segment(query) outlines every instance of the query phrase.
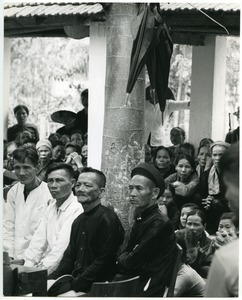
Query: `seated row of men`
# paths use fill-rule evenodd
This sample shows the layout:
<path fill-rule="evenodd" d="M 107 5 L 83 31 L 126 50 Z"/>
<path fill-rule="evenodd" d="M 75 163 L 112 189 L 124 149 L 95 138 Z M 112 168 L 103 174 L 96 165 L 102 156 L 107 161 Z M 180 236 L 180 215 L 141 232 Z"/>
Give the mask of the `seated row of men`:
<path fill-rule="evenodd" d="M 102 205 L 101 200 L 105 191 L 106 178 L 102 172 L 91 168 L 84 168 L 75 183 L 73 167 L 64 163 L 53 163 L 47 170 L 47 184 L 37 177 L 36 168 L 38 161 L 37 151 L 32 148 L 20 147 L 13 152 L 14 168 L 19 181 L 9 190 L 4 208 L 3 244 L 4 248 L 12 259 L 21 259 L 26 266 L 33 266 L 47 268 L 50 282 L 65 274 L 71 274 L 66 281 L 60 285 L 52 285 L 50 296 L 63 295 L 71 290 L 74 296 L 78 292 L 88 292 L 93 282 L 111 280 L 115 277 L 120 279 L 129 276 L 140 275 L 139 290 L 138 296 L 161 296 L 170 280 L 177 252 L 176 241 L 184 248 L 183 261 L 188 264 L 205 278 L 213 251 L 208 246 L 214 245 L 205 233 L 206 220 L 203 213 L 194 206 L 186 219 L 186 229 L 179 231 L 175 234 L 172 224 L 168 217 L 158 209 L 157 201 L 164 193 L 167 187 L 161 174 L 156 168 L 144 162 L 133 169 L 129 186 L 130 202 L 134 209 L 134 223 L 129 236 L 124 239 L 124 232 L 121 222 L 113 210 Z M 184 270 L 180 274 L 183 283 L 187 274 L 186 265 L 182 264 Z M 183 290 L 182 294 L 191 290 L 191 286 L 185 291 Z M 75 185 L 75 197 L 72 193 Z M 177 286 L 177 295 L 181 295 Z M 236 233 L 232 238 L 237 238 Z"/>

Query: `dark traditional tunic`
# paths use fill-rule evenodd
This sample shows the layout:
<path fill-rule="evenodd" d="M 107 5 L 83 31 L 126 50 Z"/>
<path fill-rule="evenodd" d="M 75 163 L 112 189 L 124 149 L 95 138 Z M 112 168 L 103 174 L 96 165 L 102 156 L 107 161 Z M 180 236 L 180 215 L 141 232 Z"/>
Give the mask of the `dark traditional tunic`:
<path fill-rule="evenodd" d="M 82 133 L 85 134 L 87 133 L 88 125 L 88 115 L 85 110 L 84 108 L 83 110 L 79 111 L 76 116 L 75 126 L 74 124 L 75 129 L 81 130 Z"/>
<path fill-rule="evenodd" d="M 70 242 L 56 271 L 49 275 L 49 279 L 56 279 L 60 276 L 66 274 L 71 274 L 75 278 L 69 284 L 69 289 L 67 286 L 66 291 L 71 290 L 86 292 L 90 291 L 91 284 L 95 281 L 102 281 L 111 280 L 114 276 L 116 272 L 116 257 L 118 249 L 123 240 L 124 232 L 122 225 L 114 211 L 100 204 L 90 211 L 82 213 L 73 223 L 71 231 Z"/>
<path fill-rule="evenodd" d="M 170 220 L 164 215 L 159 213 L 157 205 L 154 205 L 142 212 L 140 216 L 137 216 L 130 234 L 130 238 L 126 247 L 118 259 L 118 265 L 122 274 L 128 274 L 131 276 L 140 276 L 139 292 L 139 296 L 162 296 L 164 291 L 165 286 L 169 283 L 171 271 L 172 271 L 175 259 L 174 259 L 176 252 L 176 244 L 174 231 Z M 151 280 L 148 289 L 144 291 L 144 287 L 151 277 Z"/>
<path fill-rule="evenodd" d="M 240 127 L 238 127 L 234 130 L 231 130 L 233 131 L 227 133 L 225 140 L 225 142 L 232 144 L 237 142 L 238 141 L 239 141 L 240 134 L 239 131 Z"/>

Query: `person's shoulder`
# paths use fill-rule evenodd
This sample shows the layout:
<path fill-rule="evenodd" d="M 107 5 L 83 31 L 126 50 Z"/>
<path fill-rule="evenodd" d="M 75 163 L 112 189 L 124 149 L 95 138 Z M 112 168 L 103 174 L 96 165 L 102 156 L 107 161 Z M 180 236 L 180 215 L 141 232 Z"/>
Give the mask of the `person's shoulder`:
<path fill-rule="evenodd" d="M 218 257 L 222 260 L 220 261 L 224 261 L 224 262 L 228 260 L 232 262 L 233 261 L 238 258 L 239 252 L 239 239 L 236 239 L 236 240 L 222 247 L 218 250 L 216 252 L 217 257 Z M 238 264 L 238 261 L 237 262 Z"/>
<path fill-rule="evenodd" d="M 8 193 L 13 194 L 15 194 L 19 192 L 22 193 L 24 188 L 24 185 L 19 182 L 17 182 L 17 183 L 13 185 L 10 189 Z"/>
<path fill-rule="evenodd" d="M 37 188 L 36 186 L 36 190 L 38 187 L 39 189 L 48 190 L 49 192 L 49 189 L 47 183 L 45 181 L 41 181 L 41 182 Z"/>
<path fill-rule="evenodd" d="M 14 125 L 9 127 L 8 130 L 8 131 L 12 131 L 19 127 L 18 124 L 16 124 Z"/>
<path fill-rule="evenodd" d="M 117 216 L 116 212 L 115 212 L 113 207 L 107 206 L 101 204 L 99 207 L 99 210 L 100 214 L 104 216 L 104 217 L 108 216 L 106 217 L 113 218 L 117 218 Z"/>

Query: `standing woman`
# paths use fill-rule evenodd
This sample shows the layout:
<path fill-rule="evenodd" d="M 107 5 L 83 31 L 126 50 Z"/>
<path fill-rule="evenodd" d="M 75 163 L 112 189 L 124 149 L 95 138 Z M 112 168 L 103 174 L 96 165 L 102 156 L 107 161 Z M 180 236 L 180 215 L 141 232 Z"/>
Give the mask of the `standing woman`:
<path fill-rule="evenodd" d="M 196 173 L 195 161 L 194 158 L 188 155 L 184 154 L 183 154 L 179 156 L 178 157 L 176 161 L 176 173 L 173 174 L 169 176 L 165 179 L 165 182 L 171 183 L 175 188 L 175 197 L 174 201 L 179 209 L 181 209 L 182 205 L 188 202 L 194 202 L 194 197 L 199 180 L 199 179 Z"/>
<path fill-rule="evenodd" d="M 17 121 L 17 124 L 12 126 L 13 127 L 8 128 L 7 134 L 7 138 L 8 142 L 16 140 L 22 132 L 26 131 L 30 132 L 31 135 L 34 140 L 38 141 L 39 139 L 39 135 L 37 127 L 33 124 L 27 123 L 27 121 L 29 114 L 29 110 L 27 106 L 23 105 L 19 105 L 14 108 L 14 114 Z"/>
<path fill-rule="evenodd" d="M 154 163 L 155 167 L 159 170 L 164 179 L 168 177 L 170 175 L 174 173 L 175 173 L 175 168 L 173 164 L 171 163 L 172 153 L 170 149 L 163 146 L 160 146 L 156 148 L 154 152 Z"/>

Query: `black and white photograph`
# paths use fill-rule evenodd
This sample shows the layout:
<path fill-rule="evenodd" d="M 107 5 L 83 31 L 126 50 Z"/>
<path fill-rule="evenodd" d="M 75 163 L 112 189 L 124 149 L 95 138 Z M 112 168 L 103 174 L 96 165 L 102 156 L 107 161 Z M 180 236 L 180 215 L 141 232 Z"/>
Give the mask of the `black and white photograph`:
<path fill-rule="evenodd" d="M 127 1 L 97 2 L 70 0 L 3 0 L 1 49 L 2 67 L 2 165 L 3 169 L 2 234 L 2 296 L 6 299 L 13 297 L 114 297 L 176 297 L 205 298 L 240 297 L 239 271 L 240 123 L 240 1 L 189 2 L 165 1 L 143 2 Z"/>

